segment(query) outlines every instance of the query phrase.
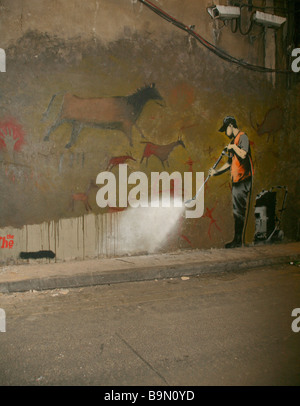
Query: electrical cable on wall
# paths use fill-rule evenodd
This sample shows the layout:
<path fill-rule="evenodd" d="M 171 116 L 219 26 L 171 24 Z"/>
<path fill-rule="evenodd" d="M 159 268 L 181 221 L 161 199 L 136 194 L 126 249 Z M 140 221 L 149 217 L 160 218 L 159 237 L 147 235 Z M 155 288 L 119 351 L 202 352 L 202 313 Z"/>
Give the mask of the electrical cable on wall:
<path fill-rule="evenodd" d="M 253 17 L 255 13 L 256 12 L 252 12 L 250 18 L 250 23 L 248 29 L 247 28 L 245 32 L 243 32 L 242 27 L 242 17 L 241 19 L 242 13 L 242 6 L 240 7 L 241 11 L 241 15 L 237 22 L 237 24 L 239 28 L 240 33 L 245 36 L 249 34 L 252 29 L 253 25 Z"/>
<path fill-rule="evenodd" d="M 236 4 L 234 3 L 232 3 L 233 7 L 235 5 L 241 8 L 244 7 L 250 8 L 254 8 L 258 10 L 262 10 L 264 11 L 269 9 L 275 12 L 277 11 L 280 12 L 284 13 L 285 15 L 297 13 L 297 11 L 293 12 L 294 11 L 289 11 L 286 7 L 268 6 L 258 6 L 250 5 L 247 3 L 241 3 L 237 2 Z M 293 1 L 295 0 L 291 0 Z"/>
<path fill-rule="evenodd" d="M 206 40 L 199 34 L 195 32 L 192 28 L 188 26 L 176 19 L 154 4 L 147 0 L 137 0 L 146 6 L 159 16 L 177 27 L 182 30 L 186 32 L 193 37 L 198 41 L 205 47 L 219 57 L 228 62 L 236 64 L 250 70 L 266 73 L 276 73 L 289 74 L 294 72 L 290 70 L 281 70 L 269 68 L 262 66 L 254 65 L 246 62 L 240 59 L 234 57 L 212 44 Z"/>

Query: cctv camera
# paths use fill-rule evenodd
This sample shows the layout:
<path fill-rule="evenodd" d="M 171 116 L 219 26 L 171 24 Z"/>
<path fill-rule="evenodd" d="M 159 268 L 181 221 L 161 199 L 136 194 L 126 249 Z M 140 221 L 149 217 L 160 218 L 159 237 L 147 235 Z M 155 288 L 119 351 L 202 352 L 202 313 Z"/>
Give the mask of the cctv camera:
<path fill-rule="evenodd" d="M 256 23 L 264 25 L 268 27 L 275 28 L 279 28 L 286 20 L 286 18 L 270 14 L 258 11 L 257 10 L 254 14 L 253 18 Z"/>
<path fill-rule="evenodd" d="M 213 6 L 208 8 L 207 10 L 210 15 L 213 19 L 220 19 L 225 20 L 238 18 L 240 15 L 240 8 L 238 7 L 216 5 L 218 6 Z"/>

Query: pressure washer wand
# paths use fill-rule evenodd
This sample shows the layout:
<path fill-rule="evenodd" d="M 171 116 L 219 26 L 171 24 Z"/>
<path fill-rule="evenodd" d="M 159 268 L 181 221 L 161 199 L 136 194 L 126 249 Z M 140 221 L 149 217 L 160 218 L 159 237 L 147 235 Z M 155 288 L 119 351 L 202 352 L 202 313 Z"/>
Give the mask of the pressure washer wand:
<path fill-rule="evenodd" d="M 198 190 L 193 198 L 186 201 L 185 204 L 189 204 L 190 203 L 197 198 L 203 188 L 210 177 L 212 175 L 208 175 L 204 182 Z M 218 159 L 215 163 L 212 168 L 215 169 L 221 160 L 223 156 L 223 155 L 227 155 L 225 151 L 226 149 L 225 147 L 222 152 Z"/>

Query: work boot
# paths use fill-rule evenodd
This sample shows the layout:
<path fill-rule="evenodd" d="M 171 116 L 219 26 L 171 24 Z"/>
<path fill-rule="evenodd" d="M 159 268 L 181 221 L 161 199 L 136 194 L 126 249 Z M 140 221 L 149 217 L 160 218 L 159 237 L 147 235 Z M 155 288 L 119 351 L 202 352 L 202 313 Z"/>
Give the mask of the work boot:
<path fill-rule="evenodd" d="M 230 248 L 241 247 L 242 245 L 243 230 L 244 226 L 244 221 L 238 218 L 236 218 L 235 221 L 235 232 L 234 239 L 230 242 L 226 244 L 225 243 L 225 248 Z"/>

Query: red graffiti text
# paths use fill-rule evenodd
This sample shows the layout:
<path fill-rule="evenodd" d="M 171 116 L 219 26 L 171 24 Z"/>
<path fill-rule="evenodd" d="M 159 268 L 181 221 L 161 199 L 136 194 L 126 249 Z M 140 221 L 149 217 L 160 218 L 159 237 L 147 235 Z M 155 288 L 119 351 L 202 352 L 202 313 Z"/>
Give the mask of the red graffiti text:
<path fill-rule="evenodd" d="M 13 248 L 14 242 L 14 235 L 11 235 L 9 234 L 5 237 L 0 237 L 0 248 L 9 248 L 9 249 Z"/>

